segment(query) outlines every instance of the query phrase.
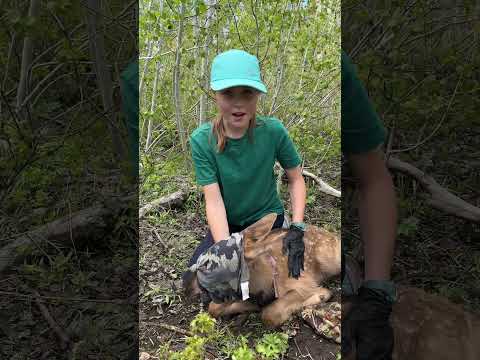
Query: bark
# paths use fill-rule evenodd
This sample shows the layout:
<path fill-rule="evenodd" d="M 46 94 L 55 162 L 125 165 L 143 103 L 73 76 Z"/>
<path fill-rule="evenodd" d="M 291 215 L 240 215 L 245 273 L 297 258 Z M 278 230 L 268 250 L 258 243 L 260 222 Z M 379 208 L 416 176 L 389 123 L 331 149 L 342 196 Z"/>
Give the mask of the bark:
<path fill-rule="evenodd" d="M 413 177 L 430 193 L 430 197 L 427 201 L 431 206 L 439 210 L 464 219 L 475 222 L 480 222 L 480 208 L 473 206 L 452 193 L 445 188 L 438 184 L 436 180 L 416 167 L 399 159 L 394 157 L 390 157 L 387 162 L 387 166 L 392 170 L 401 172 Z"/>
<path fill-rule="evenodd" d="M 159 75 L 161 69 L 161 65 L 160 61 L 156 61 L 155 77 L 153 87 L 152 97 L 151 102 L 150 113 L 148 122 L 147 135 L 145 146 L 145 150 L 143 151 L 147 152 L 151 146 L 152 140 L 153 119 L 153 115 L 155 111 L 156 106 L 157 92 L 158 85 Z M 159 45 L 160 47 L 160 43 L 159 41 Z"/>
<path fill-rule="evenodd" d="M 171 207 L 178 207 L 182 205 L 185 201 L 188 196 L 189 192 L 179 191 L 174 193 L 153 201 L 147 204 L 139 209 L 139 219 L 143 219 L 147 214 L 153 211 L 157 210 L 161 208 Z"/>
<path fill-rule="evenodd" d="M 30 36 L 27 35 L 24 40 L 23 48 L 22 53 L 22 59 L 20 77 L 19 85 L 18 86 L 16 103 L 18 112 L 21 112 L 26 95 L 28 84 L 29 73 L 33 58 L 34 39 Z M 31 0 L 29 10 L 28 16 L 33 19 L 38 18 L 40 12 L 40 8 L 41 0 Z"/>
<path fill-rule="evenodd" d="M 102 98 L 103 108 L 112 140 L 113 149 L 116 160 L 120 162 L 125 158 L 125 150 L 121 141 L 119 130 L 116 125 L 116 117 L 114 112 L 113 95 L 113 85 L 110 72 L 107 65 L 102 28 L 102 17 L 100 13 L 101 5 L 99 1 L 95 0 L 88 0 L 87 5 L 87 24 L 89 36 L 89 42 L 92 61 L 94 62 L 97 81 L 98 86 L 100 90 Z"/>
<path fill-rule="evenodd" d="M 302 172 L 304 176 L 310 177 L 311 178 L 319 185 L 319 189 L 320 191 L 325 193 L 336 197 L 339 198 L 341 197 L 341 191 L 335 189 L 321 179 L 315 175 L 305 170 L 302 171 Z"/>
<path fill-rule="evenodd" d="M 206 16 L 205 29 L 206 27 L 206 34 L 204 46 L 204 57 L 202 58 L 200 75 L 201 79 L 201 86 L 205 89 L 209 89 L 209 76 L 208 72 L 209 62 L 209 46 L 211 39 L 209 31 L 210 24 L 212 20 L 215 15 L 214 7 L 216 0 L 205 0 L 206 5 L 208 8 Z M 199 125 L 200 125 L 207 121 L 207 96 L 203 91 L 200 96 L 199 117 Z"/>
<path fill-rule="evenodd" d="M 147 56 L 145 60 L 144 66 L 140 76 L 139 83 L 139 93 L 141 101 L 141 105 L 145 103 L 144 97 L 145 98 L 144 94 L 145 80 L 145 79 L 148 68 L 148 66 L 152 58 L 153 48 L 153 41 L 148 41 L 147 49 Z"/>
<path fill-rule="evenodd" d="M 0 249 L 0 273 L 16 262 L 21 260 L 23 256 L 18 250 L 22 248 L 33 244 L 39 246 L 43 243 L 50 242 L 76 243 L 93 237 L 100 238 L 104 235 L 108 226 L 105 217 L 113 212 L 104 206 L 97 206 L 85 209 L 59 219 L 28 232 L 10 241 L 7 245 Z"/>
<path fill-rule="evenodd" d="M 184 6 L 183 2 L 180 6 L 180 19 L 178 32 L 177 37 L 176 51 L 176 55 L 174 71 L 174 92 L 175 112 L 175 116 L 177 128 L 179 134 L 182 151 L 186 153 L 186 142 L 184 129 L 182 121 L 181 112 L 182 108 L 180 90 L 180 83 L 181 73 L 180 69 L 181 57 L 181 50 L 184 27 Z"/>

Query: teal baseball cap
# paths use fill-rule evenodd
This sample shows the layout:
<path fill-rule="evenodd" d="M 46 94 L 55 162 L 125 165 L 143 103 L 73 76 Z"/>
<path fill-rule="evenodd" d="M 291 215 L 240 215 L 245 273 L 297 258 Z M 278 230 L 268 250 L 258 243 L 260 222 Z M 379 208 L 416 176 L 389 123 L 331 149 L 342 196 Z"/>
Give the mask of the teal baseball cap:
<path fill-rule="evenodd" d="M 258 59 L 254 56 L 242 50 L 232 49 L 219 54 L 213 60 L 211 68 L 210 86 L 212 90 L 217 91 L 236 86 L 246 86 L 254 88 L 266 94 L 267 90 L 261 79 L 259 63 Z"/>

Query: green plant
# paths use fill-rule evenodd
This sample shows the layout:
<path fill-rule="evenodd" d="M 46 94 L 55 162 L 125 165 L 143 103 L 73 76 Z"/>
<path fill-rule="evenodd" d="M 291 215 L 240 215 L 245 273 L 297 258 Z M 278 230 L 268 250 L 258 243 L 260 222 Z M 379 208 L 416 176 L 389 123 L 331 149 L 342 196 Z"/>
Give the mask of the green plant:
<path fill-rule="evenodd" d="M 178 353 L 172 353 L 169 360 L 198 360 L 203 358 L 206 339 L 197 335 L 192 336 L 194 337 L 188 337 L 186 341 L 187 341 L 187 345 L 185 349 Z"/>
<path fill-rule="evenodd" d="M 272 333 L 268 334 L 265 334 L 255 348 L 258 353 L 262 356 L 262 359 L 271 360 L 277 359 L 287 351 L 288 347 L 288 335 L 281 333 Z"/>
<path fill-rule="evenodd" d="M 166 288 L 155 286 L 149 290 L 144 293 L 143 297 L 147 299 L 155 299 L 155 302 L 165 304 L 170 307 L 176 302 L 181 301 L 181 297 L 170 288 Z"/>
<path fill-rule="evenodd" d="M 191 322 L 190 324 L 190 328 L 193 333 L 197 334 L 208 335 L 206 336 L 212 335 L 215 327 L 216 321 L 215 319 L 211 317 L 208 313 L 204 312 L 200 312 Z"/>
<path fill-rule="evenodd" d="M 195 360 L 202 359 L 204 354 L 206 342 L 213 336 L 216 320 L 212 318 L 205 312 L 201 312 L 190 322 L 190 328 L 194 335 L 186 338 L 187 345 L 183 351 L 179 352 L 172 352 L 170 355 L 169 360 Z"/>
<path fill-rule="evenodd" d="M 410 236 L 414 235 L 418 228 L 419 219 L 415 217 L 411 216 L 401 221 L 398 227 L 397 234 L 400 235 Z"/>
<path fill-rule="evenodd" d="M 248 347 L 247 340 L 244 336 L 241 336 L 236 340 L 240 342 L 240 345 L 235 348 L 231 354 L 231 356 L 232 360 L 254 360 L 255 358 L 255 352 Z"/>
<path fill-rule="evenodd" d="M 240 347 L 234 350 L 232 357 L 232 360 L 254 360 L 255 358 L 255 353 L 245 344 Z"/>

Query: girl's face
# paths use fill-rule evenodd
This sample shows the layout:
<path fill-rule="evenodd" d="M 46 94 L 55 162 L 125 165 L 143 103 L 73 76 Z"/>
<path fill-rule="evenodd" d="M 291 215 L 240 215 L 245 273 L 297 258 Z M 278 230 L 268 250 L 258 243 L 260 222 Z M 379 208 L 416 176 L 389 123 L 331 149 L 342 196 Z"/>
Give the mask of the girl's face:
<path fill-rule="evenodd" d="M 259 93 L 256 89 L 245 86 L 240 86 L 236 87 L 233 87 L 218 91 L 215 94 L 217 106 L 222 116 L 226 126 L 229 128 L 237 130 L 242 130 L 248 128 L 250 120 L 255 116 Z"/>

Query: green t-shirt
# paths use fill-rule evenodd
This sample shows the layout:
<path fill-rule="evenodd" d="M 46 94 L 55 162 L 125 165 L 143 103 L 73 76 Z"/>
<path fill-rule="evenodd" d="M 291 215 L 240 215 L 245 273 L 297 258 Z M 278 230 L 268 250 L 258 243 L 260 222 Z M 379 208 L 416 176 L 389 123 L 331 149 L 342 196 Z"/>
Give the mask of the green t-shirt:
<path fill-rule="evenodd" d="M 302 163 L 300 157 L 286 129 L 278 119 L 270 117 L 257 116 L 257 125 L 253 130 L 253 143 L 249 140 L 248 132 L 240 139 L 228 139 L 223 153 L 218 152 L 216 139 L 212 132 L 212 126 L 210 122 L 202 125 L 193 132 L 190 138 L 192 156 L 195 168 L 197 183 L 202 186 L 218 182 L 226 209 L 228 224 L 241 226 L 252 223 L 267 214 L 272 212 L 280 214 L 285 211 L 276 189 L 276 180 L 273 169 L 276 159 L 284 169 L 294 168 Z"/>
<path fill-rule="evenodd" d="M 342 50 L 341 55 L 341 126 L 342 148 L 342 152 L 354 154 L 366 152 L 374 149 L 384 142 L 386 133 L 384 128 L 368 97 L 365 89 L 357 77 L 354 67 L 347 55 Z"/>

